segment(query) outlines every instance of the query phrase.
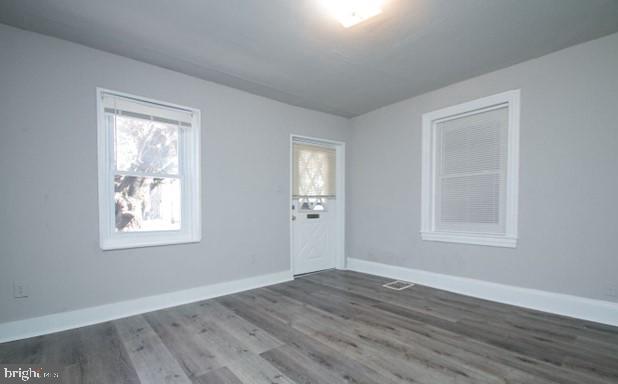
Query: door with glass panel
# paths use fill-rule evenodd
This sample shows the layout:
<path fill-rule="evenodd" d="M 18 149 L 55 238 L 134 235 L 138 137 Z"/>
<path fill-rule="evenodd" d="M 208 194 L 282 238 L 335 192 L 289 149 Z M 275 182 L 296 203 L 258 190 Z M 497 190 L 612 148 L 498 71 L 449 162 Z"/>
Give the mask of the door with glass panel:
<path fill-rule="evenodd" d="M 302 274 L 336 267 L 336 248 L 337 244 L 336 233 L 337 204 L 336 197 L 336 148 L 328 145 L 305 142 L 292 142 L 292 172 L 293 176 L 291 217 L 292 221 L 292 261 L 294 274 Z"/>

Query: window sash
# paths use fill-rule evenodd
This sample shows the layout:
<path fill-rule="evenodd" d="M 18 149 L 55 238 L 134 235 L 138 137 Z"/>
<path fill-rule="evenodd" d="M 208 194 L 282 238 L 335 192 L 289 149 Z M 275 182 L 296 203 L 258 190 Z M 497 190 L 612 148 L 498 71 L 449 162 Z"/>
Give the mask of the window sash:
<path fill-rule="evenodd" d="M 115 143 L 115 128 L 116 130 L 115 120 L 106 119 L 106 127 L 113 138 L 110 148 L 111 170 L 110 175 L 112 191 L 110 207 L 111 211 L 110 214 L 114 219 L 114 227 L 112 232 L 116 234 L 152 233 L 175 232 L 182 232 L 187 231 L 187 225 L 184 219 L 188 209 L 186 202 L 190 198 L 183 173 L 184 173 L 184 162 L 180 160 L 184 157 L 185 149 L 183 145 L 182 133 L 179 130 L 178 137 L 178 174 L 156 173 L 133 171 L 121 171 L 117 170 L 117 163 L 116 159 L 117 151 Z M 115 194 L 115 176 L 143 177 L 147 178 L 176 179 L 180 181 L 180 225 L 179 229 L 163 229 L 135 231 L 116 231 Z"/>
<path fill-rule="evenodd" d="M 115 175 L 126 176 L 142 177 L 161 178 L 181 179 L 185 178 L 181 175 L 177 174 L 155 173 L 141 172 L 136 172 L 120 171 L 114 170 L 113 172 Z"/>
<path fill-rule="evenodd" d="M 178 169 L 176 174 L 157 172 L 124 171 L 118 170 L 118 164 L 116 144 L 116 115 L 105 112 L 105 124 L 111 131 L 112 138 L 111 159 L 112 171 L 118 174 L 124 174 L 132 176 L 166 177 L 178 178 L 182 177 L 184 162 L 182 157 L 186 149 L 183 144 L 187 134 L 186 129 L 181 129 L 181 127 L 177 125 L 178 129 L 178 141 L 177 145 Z M 176 125 L 176 121 L 174 124 L 165 123 L 163 124 Z M 150 119 L 146 121 L 155 121 Z"/>

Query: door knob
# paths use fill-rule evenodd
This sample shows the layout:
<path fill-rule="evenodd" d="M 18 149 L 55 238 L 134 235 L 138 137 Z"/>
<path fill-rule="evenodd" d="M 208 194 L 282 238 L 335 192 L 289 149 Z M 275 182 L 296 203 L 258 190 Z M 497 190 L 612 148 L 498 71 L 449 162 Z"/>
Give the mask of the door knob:
<path fill-rule="evenodd" d="M 296 220 L 296 216 L 294 215 L 292 215 L 291 220 L 294 221 Z"/>

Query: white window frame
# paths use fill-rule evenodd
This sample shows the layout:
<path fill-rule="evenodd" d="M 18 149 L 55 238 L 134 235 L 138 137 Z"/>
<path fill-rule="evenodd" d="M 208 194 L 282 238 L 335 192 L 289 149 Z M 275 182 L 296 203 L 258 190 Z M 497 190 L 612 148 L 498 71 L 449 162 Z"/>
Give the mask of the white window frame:
<path fill-rule="evenodd" d="M 97 110 L 99 219 L 100 247 L 104 250 L 144 247 L 197 242 L 201 241 L 201 172 L 200 168 L 201 128 L 200 110 L 196 109 L 102 88 L 96 88 Z M 180 130 L 179 135 L 179 168 L 184 175 L 181 179 L 181 197 L 182 201 L 181 214 L 181 230 L 136 232 L 115 232 L 115 225 L 114 182 L 115 168 L 113 151 L 114 147 L 114 140 L 113 131 L 106 126 L 104 108 L 102 100 L 104 94 L 129 98 L 157 105 L 163 108 L 171 108 L 191 112 L 192 116 L 191 128 Z"/>
<path fill-rule="evenodd" d="M 422 175 L 421 216 L 421 236 L 424 240 L 516 248 L 518 237 L 518 208 L 519 152 L 520 105 L 520 90 L 509 91 L 423 114 L 422 119 Z M 506 162 L 507 177 L 506 182 L 505 234 L 492 234 L 472 232 L 437 231 L 435 224 L 436 204 L 435 200 L 436 180 L 435 158 L 437 141 L 436 134 L 436 123 L 458 118 L 488 110 L 506 107 L 508 108 L 507 151 Z"/>

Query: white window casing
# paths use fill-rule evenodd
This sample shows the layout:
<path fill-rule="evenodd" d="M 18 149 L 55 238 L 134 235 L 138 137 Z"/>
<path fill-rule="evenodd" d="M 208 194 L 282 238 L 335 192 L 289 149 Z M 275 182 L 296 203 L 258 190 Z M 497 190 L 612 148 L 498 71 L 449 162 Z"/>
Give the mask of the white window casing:
<path fill-rule="evenodd" d="M 199 242 L 201 238 L 201 214 L 200 139 L 201 135 L 200 110 L 100 88 L 97 88 L 98 178 L 100 247 L 105 250 Z"/>
<path fill-rule="evenodd" d="M 421 235 L 424 240 L 507 247 L 516 247 L 517 241 L 519 138 L 520 90 L 513 90 L 424 114 L 423 118 L 422 187 L 422 202 Z"/>

